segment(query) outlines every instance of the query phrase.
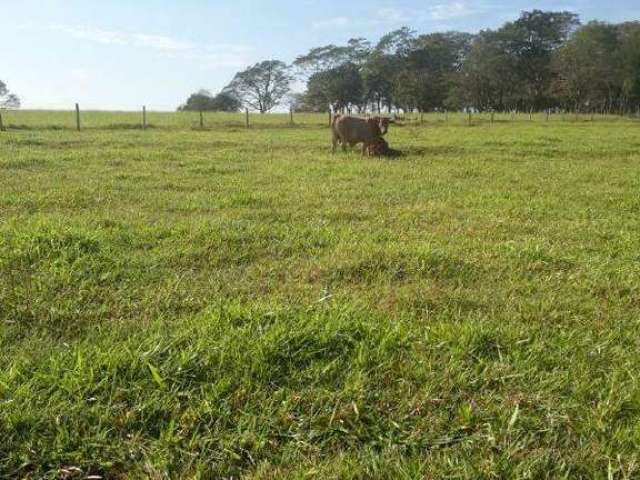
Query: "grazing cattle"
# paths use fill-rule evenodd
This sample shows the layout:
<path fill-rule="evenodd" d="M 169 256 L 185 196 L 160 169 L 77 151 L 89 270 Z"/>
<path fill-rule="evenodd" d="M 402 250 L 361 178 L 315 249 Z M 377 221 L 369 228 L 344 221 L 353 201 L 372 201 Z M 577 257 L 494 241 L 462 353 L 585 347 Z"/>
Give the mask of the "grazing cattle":
<path fill-rule="evenodd" d="M 334 116 L 332 123 L 332 152 L 334 152 L 339 141 L 342 145 L 343 151 L 347 145 L 352 147 L 362 142 L 362 155 L 364 156 L 371 145 L 377 143 L 387 131 L 390 121 L 386 118 L 375 117 L 369 119 L 365 119 L 344 115 L 338 114 Z"/>

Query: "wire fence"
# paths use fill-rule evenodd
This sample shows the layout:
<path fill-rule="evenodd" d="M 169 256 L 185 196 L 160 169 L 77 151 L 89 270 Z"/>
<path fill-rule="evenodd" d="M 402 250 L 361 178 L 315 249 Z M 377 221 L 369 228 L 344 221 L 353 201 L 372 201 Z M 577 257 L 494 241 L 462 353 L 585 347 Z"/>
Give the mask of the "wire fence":
<path fill-rule="evenodd" d="M 296 112 L 260 114 L 247 111 L 235 113 L 211 112 L 178 112 L 160 111 L 142 107 L 139 112 L 125 111 L 116 111 L 82 110 L 79 104 L 72 110 L 0 110 L 0 131 L 73 129 L 77 130 L 94 129 L 141 129 L 175 129 L 208 130 L 228 128 L 261 128 L 326 127 L 330 125 L 331 117 L 329 113 L 308 113 Z M 626 115 L 598 113 L 557 112 L 553 111 L 537 112 L 448 112 L 382 114 L 394 118 L 398 124 L 418 126 L 445 126 L 471 126 L 530 122 L 543 123 L 640 120 L 640 112 Z M 365 116 L 378 114 L 361 114 Z"/>

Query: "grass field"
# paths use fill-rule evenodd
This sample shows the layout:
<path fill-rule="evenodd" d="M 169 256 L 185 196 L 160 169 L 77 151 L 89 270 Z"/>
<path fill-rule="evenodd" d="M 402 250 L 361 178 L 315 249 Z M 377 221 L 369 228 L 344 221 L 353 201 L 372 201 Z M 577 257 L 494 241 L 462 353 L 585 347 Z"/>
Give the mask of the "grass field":
<path fill-rule="evenodd" d="M 252 117 L 253 129 L 242 128 L 243 116 L 206 116 L 206 130 L 197 130 L 197 115 L 150 113 L 148 130 L 137 130 L 138 114 L 87 113 L 83 118 L 84 131 L 76 132 L 72 113 L 10 112 L 3 117 L 10 130 L 0 134 L 0 478 L 248 478 L 252 479 L 575 478 L 628 479 L 640 477 L 640 122 L 630 119 L 499 119 L 493 124 L 478 116 L 469 127 L 464 116 L 428 116 L 423 123 L 392 127 L 387 140 L 404 154 L 393 159 L 361 158 L 357 152 L 331 155 L 326 116 L 297 116 L 295 127 L 287 127 L 288 116 Z"/>

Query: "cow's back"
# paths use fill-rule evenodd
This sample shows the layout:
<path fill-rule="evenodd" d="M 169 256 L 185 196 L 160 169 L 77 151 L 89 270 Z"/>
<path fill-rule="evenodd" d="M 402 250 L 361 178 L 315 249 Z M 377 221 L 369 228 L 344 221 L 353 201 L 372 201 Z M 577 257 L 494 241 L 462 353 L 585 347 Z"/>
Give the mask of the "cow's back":
<path fill-rule="evenodd" d="M 370 121 L 356 117 L 337 114 L 334 118 L 333 123 L 334 132 L 339 136 L 343 143 L 353 144 L 363 142 L 369 143 L 378 136 L 375 131 Z"/>

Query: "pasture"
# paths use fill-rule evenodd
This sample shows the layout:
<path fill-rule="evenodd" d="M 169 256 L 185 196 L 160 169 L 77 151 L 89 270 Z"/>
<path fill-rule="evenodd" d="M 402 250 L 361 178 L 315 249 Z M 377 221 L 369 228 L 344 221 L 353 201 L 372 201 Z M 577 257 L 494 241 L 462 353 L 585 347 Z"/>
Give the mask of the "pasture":
<path fill-rule="evenodd" d="M 244 128 L 242 115 L 207 115 L 204 131 L 197 128 L 197 115 L 149 113 L 149 129 L 138 129 L 138 113 L 86 113 L 80 133 L 70 112 L 9 112 L 2 115 L 9 131 L 0 133 L 0 478 L 233 478 L 408 478 L 637 478 L 640 473 L 640 121 L 620 118 L 498 117 L 492 125 L 486 117 L 433 116 L 391 128 L 386 139 L 404 154 L 393 159 L 361 158 L 359 152 L 331 154 L 326 115 L 298 115 L 290 128 L 287 115 L 252 116 L 252 129 Z"/>

